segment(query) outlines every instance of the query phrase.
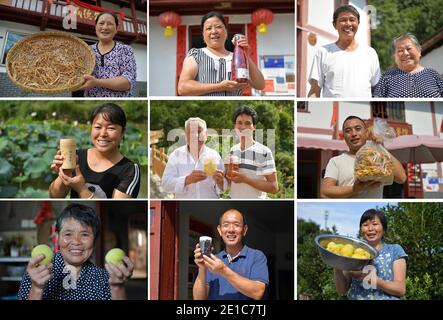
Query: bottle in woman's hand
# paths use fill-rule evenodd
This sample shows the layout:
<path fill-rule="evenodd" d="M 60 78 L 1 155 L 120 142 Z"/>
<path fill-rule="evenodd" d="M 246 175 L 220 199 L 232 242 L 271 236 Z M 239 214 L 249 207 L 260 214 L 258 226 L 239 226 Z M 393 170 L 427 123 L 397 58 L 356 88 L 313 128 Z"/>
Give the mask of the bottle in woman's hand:
<path fill-rule="evenodd" d="M 240 34 L 236 34 L 233 38 L 233 42 L 235 46 L 233 55 L 232 66 L 232 80 L 237 82 L 242 83 L 248 82 L 249 78 L 248 61 L 245 50 L 240 46 L 238 44 L 239 40 L 244 36 Z"/>

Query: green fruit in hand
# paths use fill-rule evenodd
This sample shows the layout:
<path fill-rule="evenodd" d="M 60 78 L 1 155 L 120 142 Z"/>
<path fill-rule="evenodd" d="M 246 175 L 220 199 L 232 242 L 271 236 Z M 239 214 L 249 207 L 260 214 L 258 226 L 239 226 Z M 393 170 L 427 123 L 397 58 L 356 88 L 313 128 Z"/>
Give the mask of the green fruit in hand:
<path fill-rule="evenodd" d="M 32 258 L 40 254 L 42 254 L 44 255 L 44 259 L 43 260 L 39 262 L 39 265 L 44 265 L 48 264 L 52 262 L 53 255 L 53 251 L 52 250 L 49 246 L 42 244 L 40 245 L 38 245 L 32 250 L 31 255 Z"/>
<path fill-rule="evenodd" d="M 122 262 L 124 257 L 125 257 L 125 253 L 122 249 L 118 248 L 114 248 L 110 250 L 109 250 L 105 257 L 106 262 L 110 263 L 115 265 Z"/>

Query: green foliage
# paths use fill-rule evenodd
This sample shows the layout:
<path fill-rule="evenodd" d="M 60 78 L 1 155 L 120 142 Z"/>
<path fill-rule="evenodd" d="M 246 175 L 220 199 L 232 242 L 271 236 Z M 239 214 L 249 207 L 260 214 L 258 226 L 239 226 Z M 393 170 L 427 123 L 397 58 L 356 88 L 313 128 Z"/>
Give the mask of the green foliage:
<path fill-rule="evenodd" d="M 35 198 L 48 197 L 47 188 L 55 176 L 50 170 L 50 166 L 57 151 L 60 138 L 70 136 L 75 137 L 79 148 L 90 148 L 90 126 L 85 124 L 74 124 L 56 119 L 40 120 L 27 118 L 24 122 L 22 118 L 10 116 L 2 125 L 0 133 L 0 197 L 16 197 Z M 147 147 L 146 138 L 146 126 L 140 125 L 141 129 L 134 125 L 128 125 L 125 136 L 125 140 L 120 147 L 122 154 L 141 165 L 147 171 Z"/>
<path fill-rule="evenodd" d="M 380 208 L 385 213 L 388 223 L 388 231 L 385 236 L 385 243 L 395 243 L 401 245 L 408 255 L 407 267 L 406 294 L 403 299 L 441 299 L 443 295 L 443 270 L 441 266 L 443 262 L 443 232 L 443 204 L 434 202 L 430 203 L 401 203 Z M 298 251 L 298 293 L 302 295 L 310 295 L 315 299 L 340 299 L 345 298 L 336 293 L 331 269 L 321 259 L 314 241 L 315 236 L 322 233 L 330 233 L 331 231 L 320 230 L 320 226 L 313 222 L 298 219 L 297 225 Z M 331 232 L 335 233 L 334 227 Z"/>
<path fill-rule="evenodd" d="M 163 147 L 170 153 L 177 144 L 179 137 L 172 135 L 172 129 L 179 129 L 184 130 L 184 122 L 191 117 L 199 117 L 205 120 L 209 129 L 215 129 L 218 135 L 217 137 L 209 137 L 206 145 L 215 149 L 223 155 L 227 155 L 235 140 L 230 136 L 222 136 L 222 129 L 233 130 L 234 126 L 233 116 L 237 108 L 242 105 L 248 105 L 255 109 L 258 115 L 257 129 L 263 129 L 263 144 L 268 146 L 268 138 L 271 139 L 273 134 L 275 138 L 275 157 L 280 190 L 276 195 L 268 195 L 273 198 L 280 198 L 284 192 L 286 199 L 294 196 L 294 121 L 293 117 L 294 111 L 293 101 L 237 101 L 231 100 L 199 101 L 150 101 L 150 130 L 163 130 L 165 137 L 158 142 L 157 147 Z"/>
<path fill-rule="evenodd" d="M 138 100 L 114 101 L 74 100 L 53 100 L 49 101 L 43 100 L 6 100 L 0 102 L 0 120 L 6 121 L 8 118 L 15 117 L 24 120 L 43 120 L 56 119 L 72 123 L 75 121 L 86 124 L 90 119 L 90 115 L 95 108 L 103 104 L 111 102 L 121 106 L 125 111 L 128 123 L 137 123 L 146 125 L 147 121 L 147 102 Z"/>
<path fill-rule="evenodd" d="M 394 0 L 390 1 L 380 0 L 370 0 L 367 4 L 375 6 L 377 17 L 377 28 L 371 31 L 371 44 L 377 52 L 379 57 L 381 68 L 385 70 L 393 65 L 393 60 L 391 46 L 392 40 L 402 34 L 408 32 L 414 34 L 418 39 L 422 43 L 436 32 L 443 24 L 443 15 L 441 15 L 441 0 Z"/>
<path fill-rule="evenodd" d="M 306 221 L 302 219 L 297 219 L 297 253 L 298 265 L 297 269 L 298 277 L 298 295 L 307 295 L 314 299 L 319 299 L 336 300 L 345 298 L 336 292 L 335 285 L 333 279 L 333 270 L 322 261 L 319 255 L 318 249 L 314 240 L 317 235 L 324 233 L 331 233 L 336 234 L 335 226 L 332 230 L 321 230 L 319 225 L 311 221 Z"/>
<path fill-rule="evenodd" d="M 405 300 L 429 300 L 432 298 L 430 293 L 431 291 L 433 282 L 431 276 L 426 272 L 422 277 L 418 276 L 412 277 L 407 277 L 406 282 L 406 293 Z"/>
<path fill-rule="evenodd" d="M 430 289 L 429 293 L 433 299 L 443 297 L 443 270 L 440 268 L 443 263 L 443 249 L 442 245 L 443 241 L 443 204 L 434 202 L 432 203 L 401 203 L 396 206 L 389 206 L 383 209 L 385 210 L 389 228 L 385 239 L 389 243 L 399 243 L 404 249 L 409 256 L 408 261 L 408 275 L 414 280 L 416 276 L 423 280 L 423 275 L 428 273 L 434 283 Z"/>

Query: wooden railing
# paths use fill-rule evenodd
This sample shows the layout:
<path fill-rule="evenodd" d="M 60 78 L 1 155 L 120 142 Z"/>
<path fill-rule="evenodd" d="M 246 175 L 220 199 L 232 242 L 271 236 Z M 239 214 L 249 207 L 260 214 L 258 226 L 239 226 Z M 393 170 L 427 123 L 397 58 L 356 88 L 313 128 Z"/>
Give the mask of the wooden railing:
<path fill-rule="evenodd" d="M 51 5 L 48 0 L 11 0 L 10 4 L 0 4 L 0 10 L 2 10 L 1 7 L 12 7 L 17 9 L 39 14 L 48 18 L 54 17 L 61 18 L 65 16 L 64 8 L 65 8 L 67 4 L 66 1 L 60 1 L 54 0 Z M 143 36 L 147 35 L 147 21 L 138 19 L 132 17 L 124 16 L 122 27 L 120 31 L 134 34 Z M 91 19 L 92 17 L 91 24 L 94 24 L 93 19 L 95 13 L 91 9 L 89 14 Z"/>
<path fill-rule="evenodd" d="M 165 152 L 165 148 L 161 148 L 159 149 L 155 146 L 157 145 L 152 145 L 151 148 L 151 158 L 152 164 L 151 168 L 152 172 L 159 176 L 161 178 L 165 169 L 167 161 L 168 161 L 168 156 Z"/>

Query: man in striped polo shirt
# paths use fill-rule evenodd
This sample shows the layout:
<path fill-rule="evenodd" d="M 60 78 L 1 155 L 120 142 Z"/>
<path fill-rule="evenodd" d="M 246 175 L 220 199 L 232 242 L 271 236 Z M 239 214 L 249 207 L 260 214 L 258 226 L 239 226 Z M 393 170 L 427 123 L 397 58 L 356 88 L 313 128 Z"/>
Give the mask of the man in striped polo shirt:
<path fill-rule="evenodd" d="M 231 161 L 234 157 L 239 160 L 239 171 L 228 172 L 228 178 L 230 181 L 230 197 L 234 199 L 243 198 L 266 198 L 267 193 L 277 193 L 278 187 L 276 168 L 274 158 L 271 150 L 267 147 L 253 139 L 253 133 L 256 128 L 257 118 L 257 114 L 255 110 L 248 106 L 243 106 L 236 110 L 233 119 L 237 136 L 239 137 L 240 143 L 232 147 L 230 151 L 230 159 Z"/>

